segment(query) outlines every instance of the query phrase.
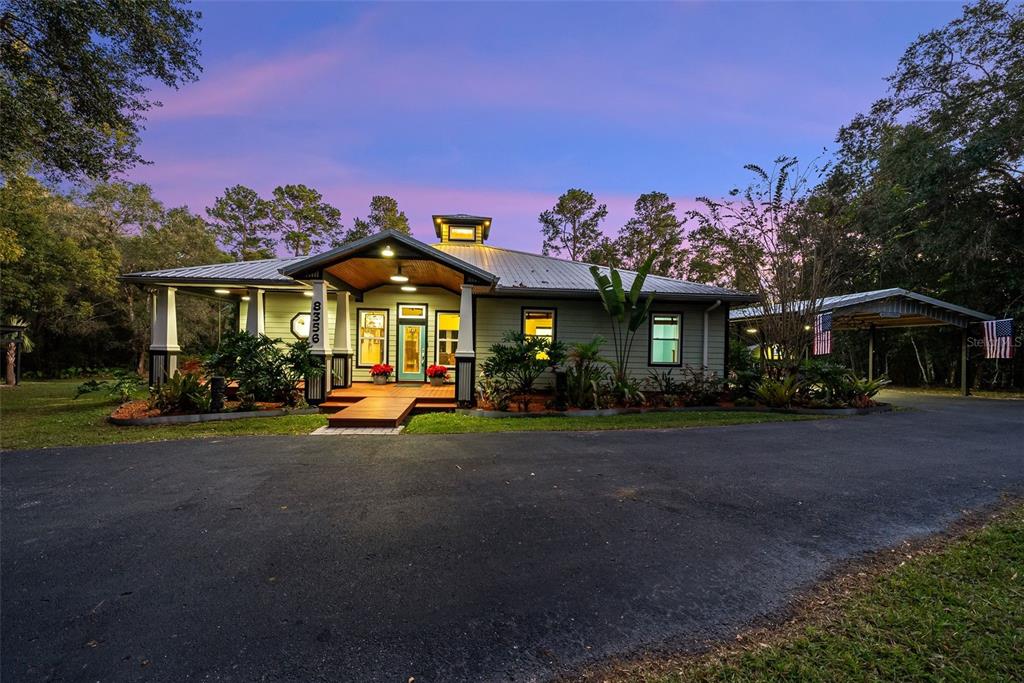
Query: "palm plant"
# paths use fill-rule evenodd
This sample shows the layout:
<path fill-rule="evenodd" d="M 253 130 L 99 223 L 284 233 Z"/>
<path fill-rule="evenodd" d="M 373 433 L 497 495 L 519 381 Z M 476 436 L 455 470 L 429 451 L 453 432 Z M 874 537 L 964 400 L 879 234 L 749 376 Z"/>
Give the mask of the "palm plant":
<path fill-rule="evenodd" d="M 591 266 L 590 271 L 600 294 L 603 306 L 610 316 L 615 357 L 613 368 L 614 378 L 617 384 L 625 384 L 627 377 L 627 366 L 636 333 L 647 322 L 653 301 L 652 295 L 641 298 L 642 289 L 653 263 L 652 255 L 639 268 L 628 291 L 624 289 L 620 273 L 613 267 L 606 276 L 597 266 Z"/>
<path fill-rule="evenodd" d="M 601 403 L 602 388 L 607 379 L 607 361 L 600 355 L 600 346 L 606 341 L 598 335 L 589 342 L 578 343 L 571 346 L 567 355 L 566 374 L 567 398 L 570 405 L 580 408 L 599 408 Z"/>

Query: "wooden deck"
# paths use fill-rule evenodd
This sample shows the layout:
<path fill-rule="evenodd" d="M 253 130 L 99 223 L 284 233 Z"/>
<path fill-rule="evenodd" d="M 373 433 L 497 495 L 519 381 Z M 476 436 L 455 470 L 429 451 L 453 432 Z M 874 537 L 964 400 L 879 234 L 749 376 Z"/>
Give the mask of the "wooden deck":
<path fill-rule="evenodd" d="M 452 410 L 456 407 L 454 383 L 436 387 L 427 384 L 404 384 L 390 383 L 383 385 L 368 383 L 354 383 L 350 388 L 330 390 L 326 401 L 320 404 L 321 411 L 329 414 L 328 421 L 329 427 L 397 427 L 412 413 Z"/>

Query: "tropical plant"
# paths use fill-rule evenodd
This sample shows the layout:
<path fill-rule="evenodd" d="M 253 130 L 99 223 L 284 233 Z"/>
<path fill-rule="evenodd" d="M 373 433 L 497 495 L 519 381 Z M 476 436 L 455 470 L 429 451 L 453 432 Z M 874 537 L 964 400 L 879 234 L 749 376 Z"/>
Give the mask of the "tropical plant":
<path fill-rule="evenodd" d="M 858 378 L 851 375 L 850 388 L 850 392 L 851 396 L 849 402 L 853 407 L 862 408 L 869 407 L 874 403 L 873 398 L 883 387 L 890 383 L 888 379 L 884 377 L 874 379 Z"/>
<path fill-rule="evenodd" d="M 323 367 L 311 353 L 311 346 L 307 340 L 300 340 L 287 345 L 282 349 L 280 339 L 272 339 L 264 335 L 253 335 L 243 332 L 230 332 L 225 334 L 218 349 L 204 358 L 204 367 L 209 375 L 222 375 L 238 382 L 238 394 L 242 401 L 250 404 L 256 401 L 281 402 L 293 406 L 302 399 L 297 385 L 304 380 L 312 380 L 322 375 Z"/>
<path fill-rule="evenodd" d="M 608 383 L 608 392 L 614 404 L 629 406 L 641 405 L 646 401 L 646 397 L 642 390 L 640 381 L 627 375 L 620 378 L 613 376 Z"/>
<path fill-rule="evenodd" d="M 673 405 L 681 393 L 683 388 L 681 383 L 673 376 L 673 369 L 661 371 L 651 369 L 644 383 L 650 388 L 652 393 L 660 398 L 661 402 L 667 405 Z"/>
<path fill-rule="evenodd" d="M 755 396 L 767 406 L 781 408 L 790 407 L 801 389 L 800 378 L 795 374 L 790 374 L 781 379 L 766 377 L 754 385 Z"/>
<path fill-rule="evenodd" d="M 506 411 L 513 398 L 513 395 L 506 384 L 502 379 L 495 377 L 491 377 L 481 374 L 477 384 L 477 389 L 482 401 L 490 404 L 495 409 L 501 411 Z"/>
<path fill-rule="evenodd" d="M 576 343 L 568 349 L 566 364 L 566 398 L 570 406 L 586 409 L 601 407 L 603 389 L 608 379 L 608 362 L 600 355 L 600 346 L 606 341 L 598 335 L 589 342 Z"/>
<path fill-rule="evenodd" d="M 163 384 L 152 389 L 149 403 L 150 407 L 158 409 L 162 414 L 171 413 L 202 413 L 209 412 L 212 398 L 209 385 L 197 374 L 186 374 L 176 371 L 173 376 L 166 379 Z"/>
<path fill-rule="evenodd" d="M 564 344 L 541 337 L 527 335 L 521 332 L 510 331 L 505 333 L 501 342 L 492 345 L 489 350 L 490 354 L 480 367 L 484 377 L 497 380 L 500 385 L 519 401 L 520 407 L 524 412 L 528 409 L 530 394 L 536 381 L 544 371 L 561 363 L 566 354 Z"/>
<path fill-rule="evenodd" d="M 615 358 L 613 366 L 613 373 L 616 385 L 623 386 L 627 383 L 627 366 L 636 333 L 647 321 L 653 301 L 651 294 L 641 299 L 642 289 L 653 262 L 653 257 L 649 257 L 636 272 L 629 290 L 624 289 L 619 271 L 614 268 L 609 268 L 609 274 L 605 274 L 596 266 L 591 266 L 590 271 L 600 294 L 603 306 L 610 317 Z"/>
<path fill-rule="evenodd" d="M 122 403 L 131 400 L 145 387 L 145 383 L 137 373 L 118 368 L 114 373 L 114 378 L 107 380 L 91 379 L 79 385 L 76 389 L 75 399 L 86 394 L 105 390 L 111 398 L 116 398 Z"/>

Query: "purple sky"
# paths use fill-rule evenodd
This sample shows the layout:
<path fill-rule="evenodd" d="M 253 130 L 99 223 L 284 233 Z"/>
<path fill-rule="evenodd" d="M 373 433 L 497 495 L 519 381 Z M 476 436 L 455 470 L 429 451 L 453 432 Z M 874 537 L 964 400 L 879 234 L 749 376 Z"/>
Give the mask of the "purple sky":
<path fill-rule="evenodd" d="M 685 209 L 700 195 L 720 196 L 745 179 L 744 162 L 768 163 L 782 153 L 809 159 L 832 145 L 837 128 L 880 96 L 903 50 L 916 36 L 961 14 L 956 3 L 501 4 L 497 3 L 413 4 L 245 3 L 196 3 L 202 13 L 202 79 L 178 91 L 157 91 L 165 107 L 151 112 L 141 152 L 153 165 L 136 168 L 128 179 L 151 184 L 162 201 L 201 212 L 226 187 L 240 182 L 268 195 L 277 184 L 303 183 L 317 188 L 341 210 L 346 227 L 365 213 L 372 194 L 392 194 L 411 219 L 415 236 L 433 240 L 430 214 L 462 212 L 494 216 L 493 244 L 539 251 L 538 215 L 569 187 L 586 187 L 610 208 L 604 229 L 611 234 L 630 216 L 636 195 L 653 189 L 669 193 Z"/>

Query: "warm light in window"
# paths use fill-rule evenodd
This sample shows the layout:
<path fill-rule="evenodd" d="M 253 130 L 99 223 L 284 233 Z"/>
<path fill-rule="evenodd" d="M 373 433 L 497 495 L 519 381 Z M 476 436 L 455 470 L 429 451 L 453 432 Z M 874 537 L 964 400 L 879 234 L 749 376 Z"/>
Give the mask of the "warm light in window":
<path fill-rule="evenodd" d="M 223 295 L 227 295 L 231 294 L 230 290 L 224 289 L 216 289 L 213 291 L 217 294 Z"/>
<path fill-rule="evenodd" d="M 474 241 L 476 237 L 476 229 L 472 227 L 459 227 L 451 226 L 449 229 L 449 240 L 470 241 Z"/>

